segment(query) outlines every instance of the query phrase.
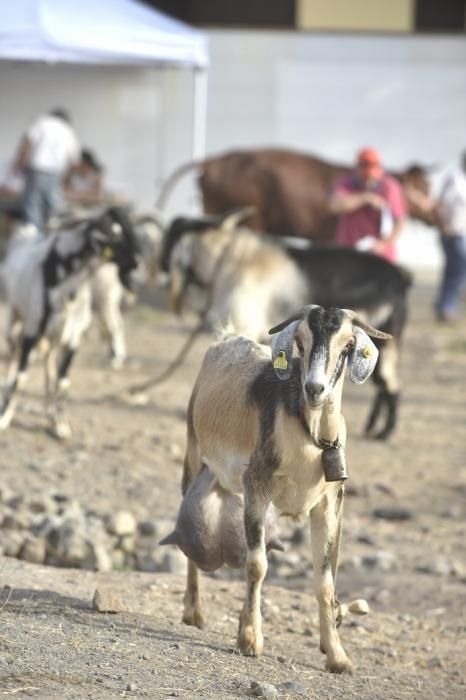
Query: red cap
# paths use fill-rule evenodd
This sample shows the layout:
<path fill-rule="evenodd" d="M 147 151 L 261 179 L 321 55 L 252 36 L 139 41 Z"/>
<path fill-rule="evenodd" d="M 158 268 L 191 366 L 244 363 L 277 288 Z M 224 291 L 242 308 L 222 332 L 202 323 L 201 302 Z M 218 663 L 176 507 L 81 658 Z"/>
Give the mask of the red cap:
<path fill-rule="evenodd" d="M 358 168 L 363 169 L 369 176 L 377 177 L 382 174 L 382 169 L 380 156 L 377 150 L 373 148 L 367 147 L 360 150 L 357 157 L 357 162 Z"/>

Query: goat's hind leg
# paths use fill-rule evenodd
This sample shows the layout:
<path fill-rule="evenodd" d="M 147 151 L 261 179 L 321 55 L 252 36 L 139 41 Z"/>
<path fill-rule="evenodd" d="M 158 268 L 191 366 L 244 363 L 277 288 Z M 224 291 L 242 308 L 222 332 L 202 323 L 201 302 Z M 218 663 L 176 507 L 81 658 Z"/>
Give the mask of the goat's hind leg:
<path fill-rule="evenodd" d="M 399 391 L 399 381 L 398 376 L 399 372 L 398 363 L 399 356 L 397 343 L 394 339 L 386 342 L 380 349 L 379 358 L 373 376 L 378 389 L 365 430 L 366 435 L 373 435 L 376 439 L 383 440 L 388 438 L 396 426 L 398 415 Z M 374 432 L 378 421 L 382 422 L 382 427 L 378 432 Z"/>
<path fill-rule="evenodd" d="M 333 673 L 352 672 L 352 665 L 341 644 L 337 628 L 335 597 L 335 587 L 341 531 L 343 492 L 339 484 L 337 490 L 333 493 L 323 498 L 311 511 L 311 538 L 314 567 L 314 585 L 319 608 L 320 630 L 320 649 L 327 655 L 326 668 Z"/>

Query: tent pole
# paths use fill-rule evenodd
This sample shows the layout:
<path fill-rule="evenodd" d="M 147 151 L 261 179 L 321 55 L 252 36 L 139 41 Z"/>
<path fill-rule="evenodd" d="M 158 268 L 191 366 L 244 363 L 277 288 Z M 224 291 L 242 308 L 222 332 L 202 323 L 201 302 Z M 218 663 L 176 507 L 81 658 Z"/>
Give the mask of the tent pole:
<path fill-rule="evenodd" d="M 206 68 L 195 68 L 193 76 L 194 85 L 193 88 L 193 121 L 192 144 L 192 152 L 193 160 L 203 159 L 206 154 L 206 137 L 208 80 Z"/>

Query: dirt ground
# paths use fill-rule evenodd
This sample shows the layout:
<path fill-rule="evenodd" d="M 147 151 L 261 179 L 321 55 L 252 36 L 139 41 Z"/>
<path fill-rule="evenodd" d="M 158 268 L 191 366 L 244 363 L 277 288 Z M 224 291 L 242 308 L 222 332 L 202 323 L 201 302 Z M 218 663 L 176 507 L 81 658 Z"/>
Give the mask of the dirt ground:
<path fill-rule="evenodd" d="M 466 324 L 452 328 L 433 323 L 431 313 L 433 282 L 420 277 L 411 296 L 411 314 L 403 350 L 403 397 L 399 428 L 388 444 L 363 440 L 361 430 L 374 388 L 346 385 L 343 407 L 349 427 L 348 461 L 350 474 L 338 590 L 341 601 L 365 597 L 372 608 L 367 617 L 345 619 L 340 631 L 343 644 L 357 668 L 353 676 L 334 676 L 323 672 L 324 660 L 318 649 L 317 608 L 313 593 L 308 529 L 298 533 L 283 522 L 287 552 L 276 556 L 277 565 L 264 588 L 265 655 L 258 659 L 243 658 L 235 650 L 235 637 L 243 593 L 242 575 L 226 572 L 202 578 L 209 625 L 202 631 L 181 624 L 183 577 L 181 573 L 96 573 L 39 566 L 0 556 L 0 696 L 47 698 L 247 698 L 251 682 L 274 684 L 280 698 L 339 698 L 364 700 L 466 698 L 466 569 L 464 520 L 466 493 Z M 126 369 L 115 373 L 107 367 L 104 347 L 95 326 L 83 345 L 74 368 L 70 412 L 75 433 L 69 445 L 60 444 L 47 434 L 42 409 L 42 371 L 35 365 L 12 428 L 0 435 L 1 483 L 15 493 L 62 493 L 99 512 L 129 509 L 137 518 L 173 522 L 178 508 L 187 401 L 208 337 L 202 336 L 177 374 L 149 394 L 148 405 L 138 406 L 104 396 L 165 369 L 186 337 L 186 329 L 163 310 L 142 303 L 129 311 L 127 321 L 131 359 Z M 92 610 L 91 600 L 96 587 L 109 589 L 124 602 L 127 612 L 106 615 Z M 404 520 L 390 520 L 374 513 L 376 509 L 404 508 Z M 280 556 L 288 562 L 280 577 Z"/>

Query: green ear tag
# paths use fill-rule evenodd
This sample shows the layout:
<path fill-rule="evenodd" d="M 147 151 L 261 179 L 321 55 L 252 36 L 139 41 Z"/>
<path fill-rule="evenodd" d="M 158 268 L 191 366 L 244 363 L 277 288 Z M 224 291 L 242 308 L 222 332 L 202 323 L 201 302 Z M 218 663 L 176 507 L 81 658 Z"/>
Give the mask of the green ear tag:
<path fill-rule="evenodd" d="M 103 257 L 108 260 L 113 259 L 114 256 L 112 248 L 108 246 L 106 246 L 103 250 Z"/>
<path fill-rule="evenodd" d="M 362 350 L 362 356 L 367 359 L 368 358 L 372 356 L 372 349 L 369 347 L 371 346 L 365 346 Z"/>
<path fill-rule="evenodd" d="M 276 358 L 275 359 L 273 365 L 275 369 L 277 369 L 286 370 L 288 367 L 288 363 L 286 357 L 285 351 L 280 351 Z"/>

